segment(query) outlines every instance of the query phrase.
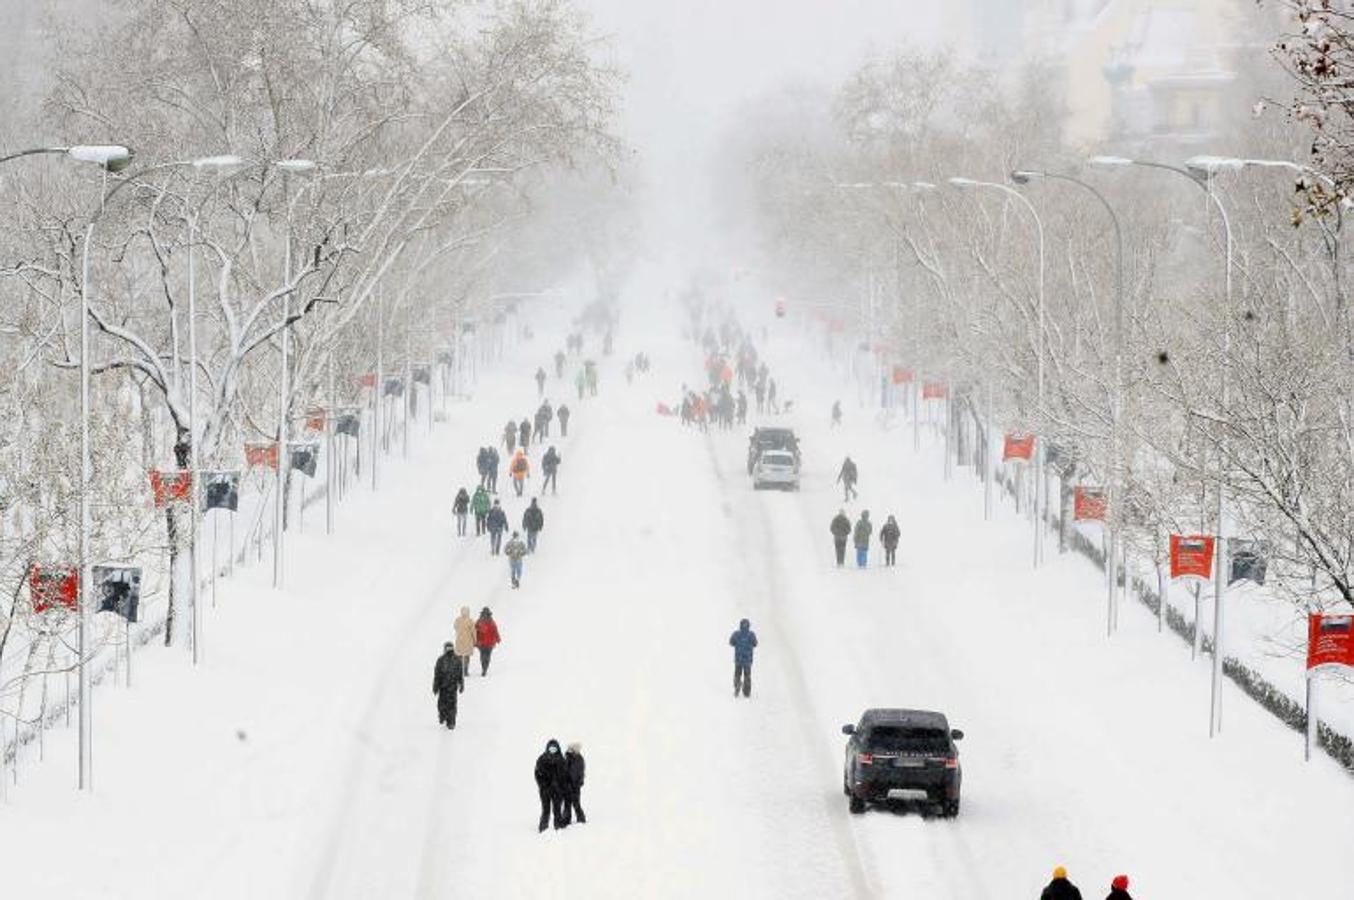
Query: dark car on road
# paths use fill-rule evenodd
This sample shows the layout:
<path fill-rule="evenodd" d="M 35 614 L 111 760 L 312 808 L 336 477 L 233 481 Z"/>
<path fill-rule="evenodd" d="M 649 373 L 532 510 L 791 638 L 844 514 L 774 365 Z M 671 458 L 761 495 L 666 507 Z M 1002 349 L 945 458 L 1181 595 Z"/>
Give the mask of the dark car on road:
<path fill-rule="evenodd" d="M 783 427 L 756 427 L 749 438 L 747 469 L 749 475 L 753 474 L 754 468 L 763 451 L 770 450 L 783 450 L 792 454 L 797 464 L 800 459 L 800 451 L 798 441 L 792 429 Z"/>
<path fill-rule="evenodd" d="M 937 808 L 947 818 L 959 813 L 962 774 L 956 742 L 964 737 L 962 731 L 951 729 L 945 716 L 939 712 L 907 709 L 869 709 L 856 725 L 843 725 L 842 732 L 850 737 L 846 746 L 843 789 L 849 799 L 850 812 L 857 814 L 865 812 L 868 804 L 892 801 L 918 801 Z"/>

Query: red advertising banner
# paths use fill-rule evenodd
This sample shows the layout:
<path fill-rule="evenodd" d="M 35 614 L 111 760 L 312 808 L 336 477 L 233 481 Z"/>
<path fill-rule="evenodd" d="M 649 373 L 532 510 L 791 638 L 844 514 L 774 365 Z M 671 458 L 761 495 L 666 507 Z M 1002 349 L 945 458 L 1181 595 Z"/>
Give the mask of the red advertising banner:
<path fill-rule="evenodd" d="M 1010 460 L 1028 462 L 1033 458 L 1035 439 L 1034 435 L 1022 435 L 1014 433 L 1009 433 L 1004 436 L 1003 455 L 1003 463 Z"/>
<path fill-rule="evenodd" d="M 922 397 L 924 400 L 933 399 L 942 399 L 948 397 L 948 388 L 946 384 L 934 382 L 924 382 L 922 389 Z"/>
<path fill-rule="evenodd" d="M 274 442 L 246 442 L 244 446 L 245 459 L 247 467 L 252 468 L 263 466 L 276 470 L 278 466 L 278 445 Z"/>
<path fill-rule="evenodd" d="M 180 471 L 164 472 L 157 470 L 150 470 L 150 480 L 156 507 L 164 507 L 167 503 L 180 502 L 187 502 L 191 501 L 192 477 L 191 472 L 184 470 Z"/>
<path fill-rule="evenodd" d="M 1107 512 L 1107 497 L 1103 489 L 1094 487 L 1076 486 L 1074 490 L 1074 521 L 1105 521 Z"/>
<path fill-rule="evenodd" d="M 912 370 L 904 368 L 901 366 L 896 365 L 892 367 L 892 382 L 896 385 L 914 382 L 914 374 Z"/>
<path fill-rule="evenodd" d="M 322 408 L 314 408 L 307 411 L 305 418 L 305 429 L 309 431 L 324 431 L 327 423 L 327 416 L 326 411 Z"/>
<path fill-rule="evenodd" d="M 29 578 L 30 595 L 33 611 L 38 614 L 57 605 L 73 611 L 78 610 L 79 600 L 79 572 L 77 567 L 69 566 L 43 566 L 36 564 L 30 569 Z"/>
<path fill-rule="evenodd" d="M 364 373 L 357 376 L 357 381 L 359 386 L 365 388 L 375 388 L 377 383 L 377 377 L 375 373 Z"/>
<path fill-rule="evenodd" d="M 1307 660 L 1308 671 L 1321 667 L 1332 666 L 1354 667 L 1354 616 L 1347 614 L 1340 615 L 1313 613 L 1309 615 L 1309 638 Z"/>
<path fill-rule="evenodd" d="M 1213 536 L 1194 535 L 1188 536 L 1170 535 L 1170 575 L 1171 579 L 1182 578 L 1196 578 L 1208 580 L 1211 576 L 1215 540 Z"/>

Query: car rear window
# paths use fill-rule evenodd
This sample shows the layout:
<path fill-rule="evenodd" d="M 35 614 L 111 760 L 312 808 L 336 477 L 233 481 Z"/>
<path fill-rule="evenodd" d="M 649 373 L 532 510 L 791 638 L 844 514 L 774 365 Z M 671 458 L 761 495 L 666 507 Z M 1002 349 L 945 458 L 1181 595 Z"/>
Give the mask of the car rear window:
<path fill-rule="evenodd" d="M 793 464 L 793 457 L 785 453 L 764 453 L 762 456 L 762 461 L 767 464 L 788 466 Z"/>
<path fill-rule="evenodd" d="M 869 748 L 876 752 L 899 752 L 944 754 L 949 752 L 950 746 L 948 733 L 942 729 L 899 726 L 876 726 L 870 730 L 868 738 Z"/>

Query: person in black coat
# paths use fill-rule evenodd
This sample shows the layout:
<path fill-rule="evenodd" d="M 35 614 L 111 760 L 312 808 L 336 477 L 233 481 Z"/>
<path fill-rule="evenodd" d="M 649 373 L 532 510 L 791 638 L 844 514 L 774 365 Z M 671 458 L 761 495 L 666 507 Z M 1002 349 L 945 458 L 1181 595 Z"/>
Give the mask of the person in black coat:
<path fill-rule="evenodd" d="M 844 501 L 849 502 L 853 496 L 859 496 L 855 486 L 858 481 L 858 470 L 854 461 L 848 456 L 844 460 L 836 480 L 844 486 Z"/>
<path fill-rule="evenodd" d="M 568 790 L 568 778 L 567 763 L 562 753 L 558 741 L 552 738 L 547 743 L 545 751 L 538 758 L 535 765 L 534 775 L 541 802 L 541 810 L 538 831 L 543 832 L 552 819 L 556 829 L 566 826 L 564 805 Z"/>
<path fill-rule="evenodd" d="M 508 522 L 506 514 L 496 499 L 486 518 L 486 526 L 489 530 L 491 547 L 491 555 L 500 555 L 503 532 L 508 528 Z"/>
<path fill-rule="evenodd" d="M 527 548 L 529 553 L 534 553 L 539 532 L 543 529 L 544 521 L 543 512 L 539 506 L 537 500 L 533 498 L 529 506 L 523 513 L 522 526 L 527 536 Z"/>
<path fill-rule="evenodd" d="M 470 498 L 465 487 L 461 487 L 458 492 L 453 502 L 453 512 L 456 518 L 457 536 L 465 536 L 467 532 L 467 519 L 469 510 Z"/>
<path fill-rule="evenodd" d="M 519 428 L 519 444 L 522 450 L 526 451 L 529 447 L 532 434 L 532 426 L 530 421 L 524 418 L 521 422 Z"/>
<path fill-rule="evenodd" d="M 852 523 L 843 510 L 840 510 L 838 514 L 831 520 L 830 529 L 833 539 L 837 567 L 842 567 L 844 564 L 846 544 L 848 539 L 852 532 Z"/>
<path fill-rule="evenodd" d="M 497 477 L 500 461 L 500 455 L 495 447 L 486 447 L 487 488 L 493 493 L 497 493 Z"/>
<path fill-rule="evenodd" d="M 586 824 L 586 818 L 580 802 L 581 792 L 585 776 L 585 760 L 581 753 L 581 743 L 574 742 L 569 744 L 565 757 L 567 778 L 567 788 L 564 809 L 564 824 L 567 826 L 573 818 L 580 824 Z"/>
<path fill-rule="evenodd" d="M 479 485 L 488 489 L 488 452 L 486 447 L 480 447 L 476 456 L 476 466 L 480 480 Z"/>
<path fill-rule="evenodd" d="M 1068 880 L 1066 869 L 1058 865 L 1054 870 L 1052 879 L 1042 892 L 1040 900 L 1082 900 L 1082 896 L 1079 890 Z"/>
<path fill-rule="evenodd" d="M 885 566 L 894 566 L 896 562 L 896 551 L 900 538 L 900 531 L 894 516 L 890 515 L 885 525 L 880 529 L 879 536 L 885 550 Z"/>
<path fill-rule="evenodd" d="M 547 485 L 551 490 L 552 494 L 557 493 L 556 486 L 557 472 L 561 458 L 555 447 L 551 446 L 542 458 L 541 464 L 544 477 L 540 492 L 544 495 Z"/>
<path fill-rule="evenodd" d="M 464 674 L 461 659 L 456 655 L 453 643 L 447 641 L 444 645 L 444 652 L 438 659 L 435 665 L 433 684 L 433 692 L 437 699 L 439 721 L 449 729 L 454 729 L 457 712 L 458 694 L 464 691 Z"/>

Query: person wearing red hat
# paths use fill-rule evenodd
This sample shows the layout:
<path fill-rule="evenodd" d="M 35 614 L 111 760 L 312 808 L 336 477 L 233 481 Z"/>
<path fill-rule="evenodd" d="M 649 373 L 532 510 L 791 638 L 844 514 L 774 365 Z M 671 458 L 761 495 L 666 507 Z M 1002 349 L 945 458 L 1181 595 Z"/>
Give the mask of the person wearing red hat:
<path fill-rule="evenodd" d="M 1109 894 L 1107 895 L 1106 900 L 1132 900 L 1131 896 L 1128 892 L 1129 882 L 1128 876 L 1122 874 L 1114 877 L 1111 883 L 1111 889 Z"/>
<path fill-rule="evenodd" d="M 1068 880 L 1066 868 L 1060 865 L 1053 870 L 1052 879 L 1041 893 L 1041 900 L 1083 900 L 1079 889 Z"/>

